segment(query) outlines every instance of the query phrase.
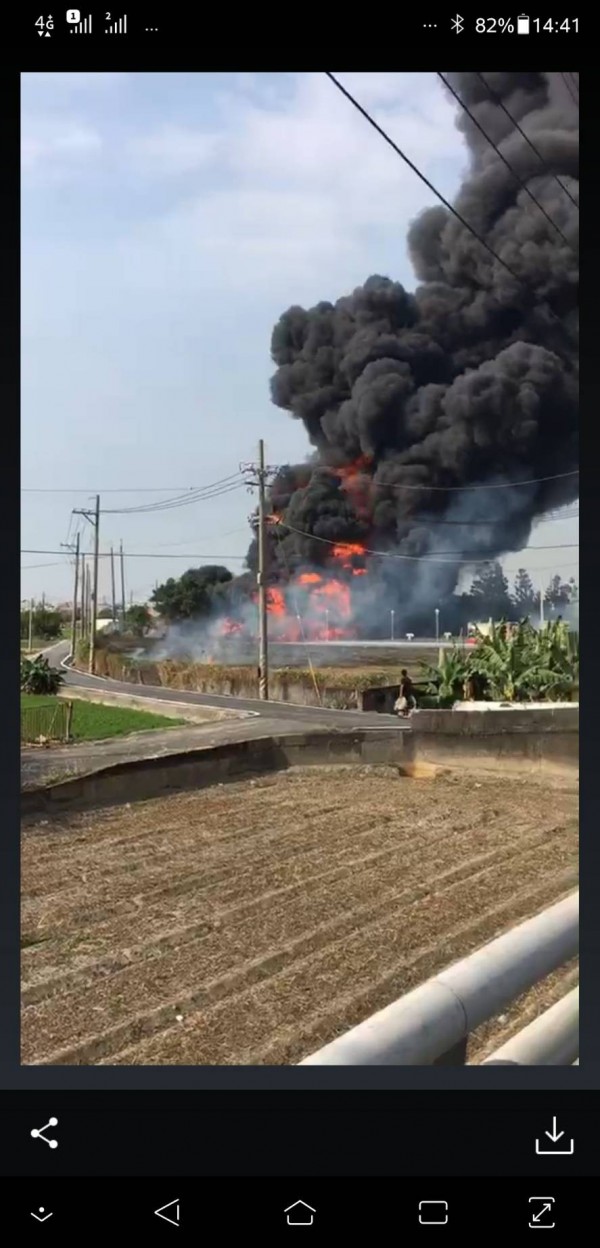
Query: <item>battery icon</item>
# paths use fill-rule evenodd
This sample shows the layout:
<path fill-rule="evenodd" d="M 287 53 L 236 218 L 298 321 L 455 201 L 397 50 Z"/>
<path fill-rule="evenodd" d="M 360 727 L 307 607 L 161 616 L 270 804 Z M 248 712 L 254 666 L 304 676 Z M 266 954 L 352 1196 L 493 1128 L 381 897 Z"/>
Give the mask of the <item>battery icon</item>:
<path fill-rule="evenodd" d="M 522 15 L 517 18 L 517 34 L 522 35 L 530 34 L 530 20 L 529 16 Z"/>

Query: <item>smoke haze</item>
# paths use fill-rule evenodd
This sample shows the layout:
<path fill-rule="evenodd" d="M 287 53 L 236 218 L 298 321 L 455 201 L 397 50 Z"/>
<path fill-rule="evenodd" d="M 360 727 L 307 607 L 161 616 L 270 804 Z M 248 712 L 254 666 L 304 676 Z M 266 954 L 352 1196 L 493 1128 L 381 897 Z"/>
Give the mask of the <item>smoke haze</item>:
<path fill-rule="evenodd" d="M 325 542 L 355 542 L 396 555 L 429 556 L 432 562 L 369 558 L 387 600 L 421 608 L 454 592 L 464 551 L 476 564 L 526 546 L 534 519 L 578 496 L 577 476 L 499 489 L 467 489 L 564 475 L 578 468 L 578 209 L 578 148 L 578 110 L 560 73 L 485 74 L 487 82 L 535 145 L 542 162 L 474 73 L 453 73 L 445 76 L 560 231 L 556 231 L 461 109 L 456 119 L 469 148 L 469 170 L 454 207 L 489 244 L 512 273 L 500 263 L 442 206 L 427 210 L 413 222 L 407 242 L 418 285 L 413 294 L 387 276 L 373 276 L 351 293 L 308 309 L 290 307 L 274 328 L 271 349 L 277 369 L 271 383 L 273 402 L 303 424 L 314 451 L 309 463 L 280 470 L 271 488 L 270 509 L 292 529 L 274 525 L 269 534 L 273 580 L 286 582 L 303 567 L 328 567 L 332 551 Z M 354 587 L 358 613 L 370 590 L 362 583 Z M 257 566 L 254 541 L 248 554 L 250 568 Z"/>

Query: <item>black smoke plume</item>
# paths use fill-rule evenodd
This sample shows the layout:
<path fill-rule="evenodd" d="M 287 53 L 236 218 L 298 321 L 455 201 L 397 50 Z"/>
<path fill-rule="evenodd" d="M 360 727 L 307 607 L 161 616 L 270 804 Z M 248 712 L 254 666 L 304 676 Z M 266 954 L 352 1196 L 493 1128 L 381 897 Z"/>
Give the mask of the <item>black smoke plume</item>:
<path fill-rule="evenodd" d="M 282 470 L 272 485 L 270 507 L 303 536 L 280 526 L 270 533 L 273 577 L 284 581 L 301 566 L 328 565 L 332 549 L 318 539 L 361 542 L 372 549 L 441 559 L 468 552 L 477 564 L 525 546 L 535 519 L 578 496 L 576 475 L 508 488 L 469 490 L 464 487 L 534 481 L 572 472 L 578 468 L 578 109 L 561 73 L 485 74 L 487 82 L 534 144 L 543 163 L 474 73 L 447 74 L 449 82 L 568 241 L 563 240 L 461 109 L 457 121 L 469 148 L 470 167 L 454 206 L 506 264 L 510 273 L 443 206 L 428 209 L 412 223 L 407 243 L 419 286 L 412 294 L 388 277 L 373 276 L 351 294 L 306 310 L 296 305 L 283 314 L 272 334 L 272 357 L 278 368 L 271 382 L 273 402 L 303 422 L 315 453 L 307 464 Z M 379 570 L 394 600 L 423 605 L 453 593 L 460 571 L 458 563 L 381 560 Z M 248 564 L 256 566 L 254 542 Z"/>

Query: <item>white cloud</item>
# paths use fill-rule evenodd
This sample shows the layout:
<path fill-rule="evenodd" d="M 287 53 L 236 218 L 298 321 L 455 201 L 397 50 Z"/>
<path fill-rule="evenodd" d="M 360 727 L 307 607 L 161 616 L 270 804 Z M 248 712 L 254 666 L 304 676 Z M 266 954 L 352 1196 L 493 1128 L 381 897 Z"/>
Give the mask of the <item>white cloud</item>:
<path fill-rule="evenodd" d="M 33 172 L 44 166 L 55 174 L 65 171 L 72 163 L 99 151 L 102 146 L 102 140 L 98 132 L 89 126 L 74 119 L 62 121 L 39 120 L 31 120 L 23 133 L 21 154 L 23 172 Z"/>
<path fill-rule="evenodd" d="M 188 173 L 210 164 L 218 154 L 220 143 L 220 135 L 193 129 L 174 126 L 164 126 L 153 133 L 132 139 L 125 146 L 140 173 L 162 176 L 177 175 Z"/>
<path fill-rule="evenodd" d="M 257 96 L 256 82 L 241 77 L 221 95 L 221 128 L 209 130 L 162 128 L 132 142 L 138 169 L 149 174 L 198 173 L 198 188 L 188 179 L 185 199 L 177 195 L 170 208 L 121 241 L 119 265 L 136 274 L 145 289 L 174 280 L 240 291 L 250 287 L 255 294 L 296 284 L 304 292 L 309 274 L 316 274 L 333 288 L 343 271 L 359 271 L 361 254 L 387 250 L 393 239 L 399 267 L 407 273 L 405 241 L 409 221 L 434 197 L 322 74 L 285 76 L 275 97 L 272 83 Z M 348 86 L 374 111 L 412 159 L 449 195 L 456 185 L 464 158 L 463 140 L 453 125 L 452 112 L 434 76 L 421 74 L 345 75 Z M 366 259 L 363 277 L 372 269 Z"/>

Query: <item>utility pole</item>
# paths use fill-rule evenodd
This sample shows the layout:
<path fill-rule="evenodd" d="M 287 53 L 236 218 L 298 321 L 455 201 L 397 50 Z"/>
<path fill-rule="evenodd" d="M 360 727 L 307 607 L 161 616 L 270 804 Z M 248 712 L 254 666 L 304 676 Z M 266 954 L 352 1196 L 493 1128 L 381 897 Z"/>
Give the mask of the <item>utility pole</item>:
<path fill-rule="evenodd" d="M 85 599 L 86 589 L 86 574 L 85 555 L 82 551 L 81 556 L 81 574 L 80 578 L 81 582 L 80 595 L 80 635 L 82 642 L 86 635 L 86 603 Z"/>
<path fill-rule="evenodd" d="M 540 629 L 543 629 L 545 624 L 544 615 L 544 593 L 543 589 L 540 589 Z"/>
<path fill-rule="evenodd" d="M 78 587 L 80 536 L 77 532 L 76 539 L 74 583 L 73 597 L 71 639 L 72 659 L 75 660 L 76 646 L 77 620 L 77 601 Z"/>
<path fill-rule="evenodd" d="M 30 598 L 29 617 L 28 649 L 30 654 L 32 650 L 33 626 L 34 598 Z"/>
<path fill-rule="evenodd" d="M 259 629 L 259 698 L 268 701 L 268 624 L 267 601 L 267 571 L 265 487 L 264 443 L 261 438 L 259 445 L 258 481 L 259 499 L 258 567 Z"/>
<path fill-rule="evenodd" d="M 268 576 L 268 566 L 266 534 L 267 521 L 265 488 L 268 478 L 273 475 L 275 470 L 265 465 L 264 442 L 261 438 L 258 449 L 258 463 L 240 465 L 241 472 L 253 474 L 247 483 L 252 487 L 258 487 L 258 571 L 257 576 L 259 623 L 259 697 L 263 700 L 268 700 Z"/>
<path fill-rule="evenodd" d="M 89 632 L 90 632 L 91 616 L 91 598 L 89 562 L 86 566 L 86 579 L 85 602 L 86 628 L 89 643 L 90 639 Z"/>
<path fill-rule="evenodd" d="M 94 527 L 94 551 L 92 617 L 90 643 L 89 672 L 93 675 L 95 664 L 95 651 L 96 631 L 98 604 L 98 583 L 99 561 L 99 529 L 100 507 L 100 496 L 96 495 L 96 503 Z"/>
<path fill-rule="evenodd" d="M 90 636 L 89 661 L 89 673 L 94 674 L 97 612 L 98 608 L 98 583 L 100 498 L 97 494 L 94 512 L 84 509 L 74 509 L 73 514 L 84 516 L 92 525 L 94 530 L 94 541 L 92 590 L 89 614 Z"/>
<path fill-rule="evenodd" d="M 113 623 L 116 624 L 116 601 L 115 578 L 114 550 L 111 545 L 110 555 L 111 563 L 111 576 L 112 598 L 112 611 Z"/>
<path fill-rule="evenodd" d="M 71 657 L 75 659 L 76 645 L 77 621 L 77 606 L 80 553 L 80 534 L 77 532 L 75 545 L 67 543 L 61 543 L 61 547 L 68 549 L 75 555 L 74 585 L 71 624 Z M 82 637 L 83 635 L 83 620 L 82 622 Z"/>
<path fill-rule="evenodd" d="M 125 590 L 124 558 L 123 544 L 121 539 L 120 546 L 120 561 L 121 583 L 121 600 L 122 622 L 122 631 L 125 632 L 126 601 Z"/>

